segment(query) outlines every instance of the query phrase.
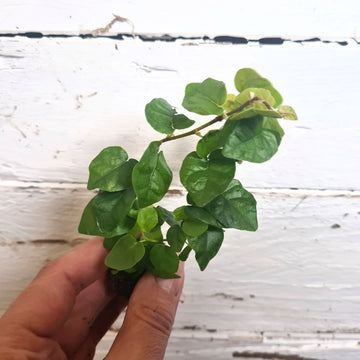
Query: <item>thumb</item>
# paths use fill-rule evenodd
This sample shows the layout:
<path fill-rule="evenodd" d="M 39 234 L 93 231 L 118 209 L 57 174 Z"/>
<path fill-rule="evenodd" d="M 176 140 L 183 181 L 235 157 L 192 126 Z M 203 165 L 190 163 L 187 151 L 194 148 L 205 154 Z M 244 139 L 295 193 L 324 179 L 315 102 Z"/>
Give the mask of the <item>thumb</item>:
<path fill-rule="evenodd" d="M 153 360 L 163 360 L 168 340 L 170 335 L 183 285 L 183 264 L 181 262 L 178 273 L 182 277 L 178 279 L 159 279 L 148 273 L 141 278 L 136 286 L 130 299 L 124 322 L 106 359 L 109 360 L 121 359 L 134 360 L 142 359 Z"/>

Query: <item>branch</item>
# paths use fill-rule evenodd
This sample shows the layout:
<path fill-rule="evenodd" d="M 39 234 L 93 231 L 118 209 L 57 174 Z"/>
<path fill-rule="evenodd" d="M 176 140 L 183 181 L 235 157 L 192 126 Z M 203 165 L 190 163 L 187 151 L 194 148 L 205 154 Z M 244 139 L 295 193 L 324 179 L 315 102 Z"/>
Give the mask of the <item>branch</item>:
<path fill-rule="evenodd" d="M 161 144 L 162 143 L 186 137 L 192 135 L 197 134 L 203 129 L 214 124 L 215 123 L 221 121 L 234 114 L 240 112 L 245 108 L 255 102 L 260 102 L 264 104 L 269 110 L 273 110 L 273 108 L 264 100 L 258 97 L 254 97 L 243 104 L 237 108 L 225 114 L 220 115 L 216 117 L 210 121 L 201 126 L 190 131 L 179 135 L 173 136 L 169 136 L 160 140 Z"/>

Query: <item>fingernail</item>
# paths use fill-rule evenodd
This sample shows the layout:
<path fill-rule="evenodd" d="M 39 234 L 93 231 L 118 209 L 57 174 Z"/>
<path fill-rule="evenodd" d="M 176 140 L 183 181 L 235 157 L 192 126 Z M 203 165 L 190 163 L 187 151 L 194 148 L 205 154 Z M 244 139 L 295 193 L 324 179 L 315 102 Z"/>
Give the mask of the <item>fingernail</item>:
<path fill-rule="evenodd" d="M 174 296 L 177 296 L 182 290 L 183 283 L 184 269 L 184 263 L 180 261 L 179 268 L 177 274 L 178 276 L 179 274 L 180 278 L 170 279 L 155 278 L 159 286 L 164 290 L 170 294 Z"/>

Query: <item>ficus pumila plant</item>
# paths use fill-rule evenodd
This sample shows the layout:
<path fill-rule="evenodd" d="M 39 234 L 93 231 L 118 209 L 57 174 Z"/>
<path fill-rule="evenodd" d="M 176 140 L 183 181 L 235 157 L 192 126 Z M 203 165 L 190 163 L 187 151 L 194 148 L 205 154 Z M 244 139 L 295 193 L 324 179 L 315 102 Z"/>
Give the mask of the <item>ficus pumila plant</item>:
<path fill-rule="evenodd" d="M 175 278 L 179 260 L 185 261 L 193 250 L 201 271 L 205 269 L 209 262 L 219 252 L 224 236 L 224 229 L 229 228 L 256 232 L 258 225 L 255 199 L 234 176 L 236 164 L 245 161 L 259 163 L 269 160 L 277 151 L 284 133 L 277 119 L 297 120 L 295 112 L 290 106 L 281 105 L 282 97 L 269 81 L 250 68 L 243 68 L 236 72 L 235 84 L 238 94 L 228 94 L 223 82 L 209 78 L 200 83 L 190 83 L 186 87 L 182 106 L 190 112 L 202 115 L 215 115 L 213 119 L 190 131 L 174 134 L 175 130 L 181 130 L 193 126 L 195 121 L 180 113 L 163 98 L 155 98 L 145 106 L 145 115 L 148 122 L 156 131 L 167 136 L 150 143 L 139 161 L 130 158 L 121 146 L 111 146 L 104 149 L 89 164 L 89 176 L 87 188 L 99 190 L 83 211 L 79 227 L 79 233 L 104 236 L 104 247 L 110 250 L 105 261 L 111 275 L 121 280 L 136 280 L 146 271 L 162 278 Z M 196 149 L 185 156 L 180 169 L 180 180 L 187 191 L 186 204 L 171 211 L 157 204 L 168 192 L 172 179 L 172 173 L 160 148 L 164 143 L 192 135 L 200 136 Z M 201 131 L 215 124 L 220 125 L 202 135 Z"/>

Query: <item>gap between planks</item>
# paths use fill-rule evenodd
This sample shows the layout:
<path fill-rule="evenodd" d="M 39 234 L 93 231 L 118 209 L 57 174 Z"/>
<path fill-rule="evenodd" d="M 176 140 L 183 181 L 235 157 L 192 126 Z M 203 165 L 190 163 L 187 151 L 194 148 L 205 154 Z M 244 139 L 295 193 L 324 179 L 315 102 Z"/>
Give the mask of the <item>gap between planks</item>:
<path fill-rule="evenodd" d="M 360 190 L 334 189 L 322 189 L 300 188 L 277 188 L 272 187 L 266 188 L 248 187 L 246 188 L 255 194 L 277 194 L 282 196 L 301 197 L 307 196 L 318 197 L 342 197 L 355 198 L 360 197 Z M 63 189 L 86 190 L 87 184 L 78 182 L 36 182 L 12 180 L 9 180 L 0 182 L 0 187 L 19 188 L 30 189 L 28 188 L 41 189 Z M 168 195 L 174 195 L 185 196 L 186 192 L 183 188 L 175 187 L 168 190 Z"/>

